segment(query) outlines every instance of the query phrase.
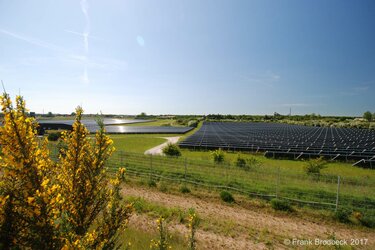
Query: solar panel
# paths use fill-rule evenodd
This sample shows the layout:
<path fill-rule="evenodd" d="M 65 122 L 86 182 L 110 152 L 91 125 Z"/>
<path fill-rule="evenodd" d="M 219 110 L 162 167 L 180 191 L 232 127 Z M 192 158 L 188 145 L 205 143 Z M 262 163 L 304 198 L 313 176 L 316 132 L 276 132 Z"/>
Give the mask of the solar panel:
<path fill-rule="evenodd" d="M 105 126 L 106 132 L 110 134 L 183 134 L 193 129 L 192 127 L 183 127 L 161 126 L 124 126 L 118 124 L 126 124 L 137 123 L 150 122 L 153 120 L 134 120 L 112 119 L 104 119 L 103 121 Z M 73 120 L 40 120 L 39 123 L 39 128 L 41 135 L 44 130 L 59 130 L 57 129 L 71 130 L 74 122 Z M 95 120 L 82 120 L 82 122 L 87 128 L 91 133 L 95 133 L 99 128 Z"/>
<path fill-rule="evenodd" d="M 333 160 L 342 159 L 346 160 L 351 159 L 355 160 L 360 159 L 369 160 L 375 156 L 375 131 L 366 129 L 344 128 L 318 127 L 313 127 L 275 123 L 228 122 L 205 122 L 197 132 L 180 143 L 180 147 L 185 148 L 197 148 L 212 149 L 221 148 L 230 150 L 257 151 L 259 150 L 266 151 L 268 155 L 275 155 L 292 156 L 295 158 L 299 158 L 323 156 Z"/>

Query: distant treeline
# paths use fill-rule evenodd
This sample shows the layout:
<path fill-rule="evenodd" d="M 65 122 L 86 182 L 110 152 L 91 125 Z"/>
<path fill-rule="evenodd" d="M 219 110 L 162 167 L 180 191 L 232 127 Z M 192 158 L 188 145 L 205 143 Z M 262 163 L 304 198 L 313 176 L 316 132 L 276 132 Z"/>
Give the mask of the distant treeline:
<path fill-rule="evenodd" d="M 357 117 L 343 116 L 322 116 L 318 114 L 294 115 L 291 116 L 287 115 L 281 115 L 275 112 L 274 115 L 233 115 L 211 114 L 204 117 L 205 121 L 231 121 L 238 122 L 242 121 L 263 122 L 271 122 L 292 124 L 299 125 L 311 126 L 322 127 L 331 127 L 352 128 L 375 129 L 375 123 L 371 121 L 375 120 L 367 117 L 361 118 Z"/>
<path fill-rule="evenodd" d="M 340 121 L 344 121 L 349 119 L 353 119 L 356 117 L 342 116 L 322 116 L 318 114 L 294 115 L 291 116 L 287 115 L 281 115 L 277 113 L 273 114 L 275 115 L 233 115 L 227 114 L 229 115 L 215 114 L 210 114 L 205 117 L 208 120 L 220 120 L 220 121 L 224 120 L 247 121 L 252 121 L 275 120 L 284 120 L 305 121 L 315 119 L 331 120 Z"/>

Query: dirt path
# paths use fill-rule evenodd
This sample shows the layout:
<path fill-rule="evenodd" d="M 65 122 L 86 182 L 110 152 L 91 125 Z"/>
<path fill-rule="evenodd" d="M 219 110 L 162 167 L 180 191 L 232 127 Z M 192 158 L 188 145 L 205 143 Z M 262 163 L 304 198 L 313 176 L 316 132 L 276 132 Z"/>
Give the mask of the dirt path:
<path fill-rule="evenodd" d="M 205 246 L 211 249 L 263 249 L 267 248 L 267 243 L 272 242 L 272 245 L 278 249 L 288 249 L 288 246 L 283 244 L 284 239 L 327 239 L 335 237 L 337 239 L 356 239 L 366 238 L 370 242 L 362 249 L 375 249 L 375 230 L 367 230 L 353 229 L 343 225 L 331 225 L 320 222 L 309 221 L 299 218 L 294 218 L 288 215 L 268 213 L 263 210 L 255 208 L 252 210 L 241 207 L 237 205 L 228 205 L 213 201 L 209 201 L 190 196 L 182 196 L 163 193 L 156 190 L 148 189 L 141 187 L 133 187 L 128 186 L 123 190 L 124 195 L 141 197 L 147 201 L 157 203 L 167 207 L 177 207 L 186 210 L 193 207 L 199 215 L 210 223 L 224 223 L 223 225 L 231 225 L 231 227 L 237 234 L 229 236 L 221 232 L 213 232 L 209 230 L 198 230 L 197 235 L 197 239 L 201 246 Z M 185 226 L 178 224 L 171 227 L 183 233 Z"/>
<path fill-rule="evenodd" d="M 176 136 L 178 137 L 160 137 L 168 140 L 164 143 L 157 146 L 146 151 L 145 150 L 145 154 L 154 155 L 161 155 L 162 153 L 163 148 L 169 144 L 167 143 L 171 143 L 173 144 L 177 143 L 180 137 L 181 136 Z"/>
<path fill-rule="evenodd" d="M 235 238 L 228 236 L 224 236 L 210 232 L 199 229 L 196 231 L 197 249 L 213 249 L 211 250 L 221 249 L 267 249 L 264 243 L 258 243 L 250 241 L 243 239 L 239 240 Z M 133 214 L 129 220 L 128 227 L 133 227 L 141 230 L 144 232 L 149 232 L 154 231 L 157 227 L 155 220 L 151 219 L 146 215 Z M 187 227 L 184 225 L 170 222 L 168 225 L 168 232 L 174 234 L 180 235 L 186 237 L 189 233 Z"/>

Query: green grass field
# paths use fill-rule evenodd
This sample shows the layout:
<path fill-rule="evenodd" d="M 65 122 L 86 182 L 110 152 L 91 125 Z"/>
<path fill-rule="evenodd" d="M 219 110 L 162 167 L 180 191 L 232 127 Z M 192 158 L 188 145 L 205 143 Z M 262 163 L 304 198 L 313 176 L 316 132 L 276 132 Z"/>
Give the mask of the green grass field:
<path fill-rule="evenodd" d="M 134 152 L 143 153 L 147 150 L 165 142 L 167 140 L 163 138 L 160 137 L 167 137 L 172 136 L 174 135 L 152 134 L 136 134 L 134 135 L 130 134 L 126 134 L 124 135 L 110 135 L 111 138 L 114 142 L 114 146 L 118 152 L 119 151 Z"/>
<path fill-rule="evenodd" d="M 110 135 L 114 142 L 114 145 L 117 151 L 122 151 L 139 153 L 143 153 L 147 150 L 163 143 L 167 140 L 161 137 L 168 137 L 181 136 L 180 141 L 192 134 L 201 127 L 201 122 L 198 127 L 184 135 L 174 134 L 156 134 Z M 255 153 L 238 152 L 225 152 L 225 158 L 226 162 L 233 164 L 240 153 L 244 158 L 251 157 L 255 158 L 261 162 L 264 168 L 274 169 L 281 168 L 284 172 L 303 174 L 306 162 L 302 160 L 291 160 L 267 158 L 263 156 L 263 153 L 253 154 Z M 368 169 L 354 167 L 349 163 L 335 161 L 328 163 L 327 168 L 322 170 L 322 174 L 334 175 L 338 175 L 345 177 L 370 179 L 375 181 L 375 171 Z M 181 149 L 182 158 L 207 162 L 212 162 L 212 158 L 211 151 L 200 151 L 185 149 Z"/>
<path fill-rule="evenodd" d="M 261 162 L 263 167 L 270 168 L 274 169 L 280 167 L 283 171 L 291 173 L 304 173 L 304 168 L 307 162 L 303 160 L 298 160 L 276 159 L 264 157 L 263 153 L 253 154 L 255 153 L 238 152 L 225 152 L 225 158 L 226 162 L 233 164 L 239 153 L 243 158 L 250 157 L 255 158 Z M 324 174 L 334 175 L 338 175 L 346 177 L 370 178 L 375 180 L 375 171 L 370 169 L 366 169 L 352 166 L 352 163 L 348 163 L 344 162 L 335 161 L 328 163 L 327 168 L 323 169 L 321 173 Z M 182 157 L 185 157 L 189 159 L 193 159 L 212 162 L 212 158 L 211 151 L 197 151 L 186 149 L 181 149 Z"/>
<path fill-rule="evenodd" d="M 180 141 L 196 132 L 201 126 L 202 122 L 198 126 L 198 127 L 192 130 L 185 134 L 138 134 L 110 135 L 111 139 L 114 141 L 114 145 L 117 151 L 122 151 L 142 153 L 149 149 L 161 144 L 167 140 L 161 137 L 170 137 L 181 136 Z M 175 120 L 158 120 L 146 123 L 130 124 L 127 126 L 162 126 L 163 124 L 167 124 Z"/>

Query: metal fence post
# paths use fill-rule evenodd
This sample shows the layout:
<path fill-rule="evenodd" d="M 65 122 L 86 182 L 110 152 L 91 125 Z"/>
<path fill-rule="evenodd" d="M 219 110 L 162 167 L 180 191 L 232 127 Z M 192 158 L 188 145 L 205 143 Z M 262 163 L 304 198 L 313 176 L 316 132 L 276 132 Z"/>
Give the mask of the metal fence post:
<path fill-rule="evenodd" d="M 335 211 L 336 213 L 338 209 L 339 199 L 340 185 L 340 176 L 338 176 L 337 183 L 337 189 L 336 202 Z"/>
<path fill-rule="evenodd" d="M 230 166 L 228 163 L 226 167 L 225 167 L 226 181 L 226 185 L 224 186 L 229 187 L 229 180 L 228 169 Z"/>
<path fill-rule="evenodd" d="M 276 198 L 280 197 L 279 196 L 280 177 L 280 167 L 279 165 L 277 174 L 276 189 Z"/>
<path fill-rule="evenodd" d="M 153 163 L 152 154 L 150 154 L 150 181 L 152 181 L 152 175 Z"/>
<path fill-rule="evenodd" d="M 187 159 L 185 156 L 184 165 L 184 170 L 185 168 L 184 175 L 185 185 L 186 185 L 187 171 Z"/>

